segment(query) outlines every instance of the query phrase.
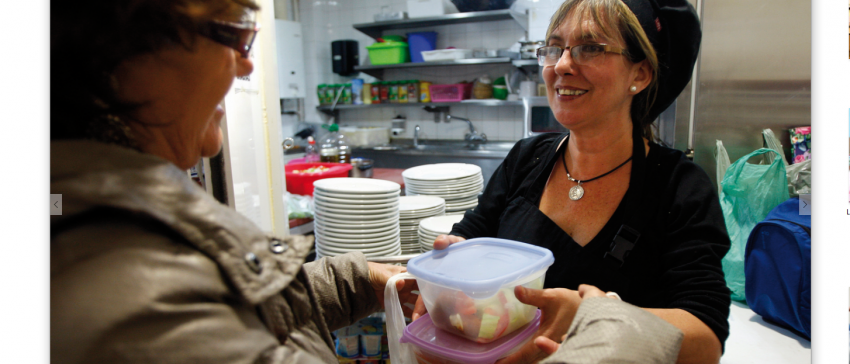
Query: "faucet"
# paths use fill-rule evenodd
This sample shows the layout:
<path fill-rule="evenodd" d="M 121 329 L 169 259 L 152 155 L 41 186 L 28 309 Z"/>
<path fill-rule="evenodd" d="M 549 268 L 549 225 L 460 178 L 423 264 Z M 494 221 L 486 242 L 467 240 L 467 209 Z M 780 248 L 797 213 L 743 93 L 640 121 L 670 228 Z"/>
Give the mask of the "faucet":
<path fill-rule="evenodd" d="M 456 119 L 467 122 L 469 126 L 469 132 L 464 136 L 464 140 L 468 142 L 481 143 L 486 143 L 487 139 L 486 134 L 483 133 L 479 134 L 475 129 L 472 123 L 469 119 L 455 116 L 451 115 L 447 115 L 446 117 L 448 121 L 453 120 L 451 119 Z"/>
<path fill-rule="evenodd" d="M 413 144 L 414 148 L 417 148 L 419 145 L 419 137 L 420 127 L 421 126 L 417 125 L 414 127 L 413 140 Z"/>

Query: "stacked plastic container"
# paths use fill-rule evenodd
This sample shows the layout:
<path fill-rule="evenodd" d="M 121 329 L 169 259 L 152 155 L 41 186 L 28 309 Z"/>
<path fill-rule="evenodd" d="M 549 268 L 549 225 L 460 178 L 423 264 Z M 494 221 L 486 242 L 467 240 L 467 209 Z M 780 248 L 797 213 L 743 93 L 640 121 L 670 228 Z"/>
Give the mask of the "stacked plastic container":
<path fill-rule="evenodd" d="M 510 354 L 532 338 L 540 323 L 540 313 L 535 307 L 521 303 L 514 294 L 514 288 L 519 285 L 530 288 L 542 289 L 546 270 L 555 261 L 550 250 L 523 243 L 494 238 L 477 238 L 454 244 L 443 250 L 427 252 L 409 261 L 408 272 L 392 277 L 385 290 L 385 305 L 387 312 L 387 329 L 391 360 L 404 363 L 429 363 L 488 364 Z M 429 313 L 405 328 L 395 286 L 396 280 L 415 278 L 425 305 Z"/>

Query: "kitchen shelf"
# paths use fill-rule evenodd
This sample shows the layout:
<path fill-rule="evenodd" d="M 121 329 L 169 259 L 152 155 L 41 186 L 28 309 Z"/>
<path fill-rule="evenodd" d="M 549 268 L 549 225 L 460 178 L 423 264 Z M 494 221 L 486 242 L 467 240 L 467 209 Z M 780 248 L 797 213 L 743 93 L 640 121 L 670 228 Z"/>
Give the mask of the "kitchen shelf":
<path fill-rule="evenodd" d="M 499 58 L 475 58 L 445 61 L 428 62 L 410 63 L 412 62 L 386 65 L 378 65 L 354 66 L 354 70 L 364 72 L 378 79 L 383 79 L 383 70 L 388 69 L 395 69 L 416 68 L 442 66 L 464 66 L 475 65 L 498 64 L 509 64 L 513 62 L 522 61 L 500 56 Z M 534 63 L 536 66 L 536 59 Z"/>
<path fill-rule="evenodd" d="M 513 60 L 512 63 L 515 67 L 526 67 L 528 66 L 539 67 L 538 60 L 536 59 L 519 59 L 517 60 Z"/>
<path fill-rule="evenodd" d="M 357 24 L 353 25 L 355 29 L 371 37 L 376 39 L 381 37 L 383 31 L 394 29 L 404 29 L 430 27 L 442 25 L 458 24 L 515 19 L 526 31 L 528 27 L 528 15 L 508 10 L 494 10 L 492 11 L 464 12 L 432 17 L 397 20 Z"/>
<path fill-rule="evenodd" d="M 469 99 L 458 102 L 450 102 L 436 103 L 432 102 L 426 103 L 397 103 L 367 104 L 355 105 L 351 104 L 337 105 L 333 108 L 330 106 L 318 106 L 316 110 L 332 115 L 340 110 L 363 109 L 387 107 L 419 107 L 430 106 L 434 107 L 447 106 L 471 105 L 476 106 L 523 106 L 522 100 L 514 101 L 509 101 L 494 99 Z"/>

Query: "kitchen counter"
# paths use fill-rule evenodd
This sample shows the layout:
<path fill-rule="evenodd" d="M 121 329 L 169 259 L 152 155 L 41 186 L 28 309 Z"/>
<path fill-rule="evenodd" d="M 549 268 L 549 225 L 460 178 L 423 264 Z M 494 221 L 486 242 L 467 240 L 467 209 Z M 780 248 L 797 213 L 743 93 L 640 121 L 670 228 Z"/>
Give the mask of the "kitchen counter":
<path fill-rule="evenodd" d="M 811 342 L 800 336 L 790 331 L 765 321 L 762 317 L 755 313 L 745 304 L 737 302 L 732 302 L 729 319 L 730 329 L 730 335 L 726 342 L 725 353 L 720 360 L 720 364 L 734 364 L 751 363 L 755 364 L 770 363 L 781 363 L 798 364 L 811 363 Z"/>

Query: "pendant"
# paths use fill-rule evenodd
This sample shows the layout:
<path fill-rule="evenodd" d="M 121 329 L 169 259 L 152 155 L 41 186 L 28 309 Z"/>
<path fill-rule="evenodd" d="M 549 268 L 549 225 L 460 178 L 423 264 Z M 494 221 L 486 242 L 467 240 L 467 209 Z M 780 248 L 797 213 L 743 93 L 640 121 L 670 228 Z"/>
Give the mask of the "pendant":
<path fill-rule="evenodd" d="M 569 194 L 569 198 L 574 201 L 576 201 L 582 198 L 584 194 L 584 190 L 582 186 L 579 184 L 570 189 Z"/>

